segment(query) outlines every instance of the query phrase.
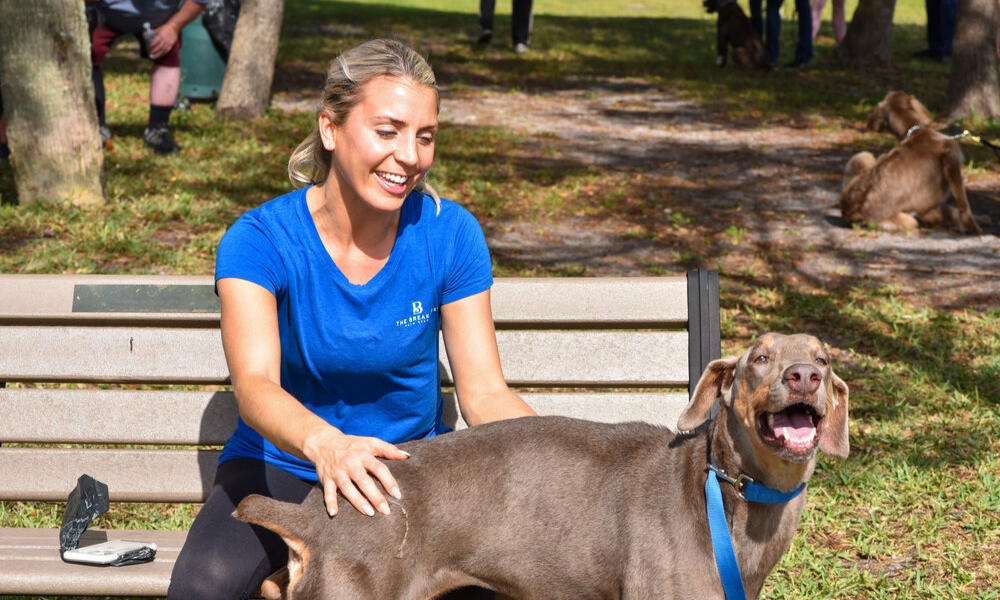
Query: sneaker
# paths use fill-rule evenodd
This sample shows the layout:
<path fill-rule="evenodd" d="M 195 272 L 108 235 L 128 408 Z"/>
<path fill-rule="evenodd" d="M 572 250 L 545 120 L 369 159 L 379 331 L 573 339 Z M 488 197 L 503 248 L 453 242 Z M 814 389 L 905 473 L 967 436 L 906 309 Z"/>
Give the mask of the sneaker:
<path fill-rule="evenodd" d="M 113 138 L 113 133 L 107 125 L 99 125 L 99 131 L 100 137 L 102 144 L 106 144 L 110 140 Z"/>
<path fill-rule="evenodd" d="M 808 62 L 798 61 L 799 60 L 794 60 L 784 65 L 785 68 L 798 69 L 807 69 L 809 64 Z"/>
<path fill-rule="evenodd" d="M 523 55 L 527 53 L 529 49 L 526 43 L 516 43 L 513 49 L 514 53 L 519 55 Z"/>
<path fill-rule="evenodd" d="M 181 148 L 175 141 L 168 128 L 164 127 L 150 128 L 147 127 L 144 132 L 143 138 L 149 148 L 160 154 L 170 154 L 180 150 Z"/>
<path fill-rule="evenodd" d="M 484 29 L 479 36 L 476 43 L 480 45 L 488 44 L 491 42 L 493 33 L 491 29 Z"/>

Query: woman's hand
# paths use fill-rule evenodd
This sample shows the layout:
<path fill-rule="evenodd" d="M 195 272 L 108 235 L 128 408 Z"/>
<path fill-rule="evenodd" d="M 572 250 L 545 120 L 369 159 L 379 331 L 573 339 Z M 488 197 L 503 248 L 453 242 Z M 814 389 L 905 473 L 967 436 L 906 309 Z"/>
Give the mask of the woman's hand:
<path fill-rule="evenodd" d="M 303 453 L 316 467 L 318 479 L 324 490 L 324 498 L 328 513 L 334 517 L 338 511 L 337 490 L 359 511 L 369 516 L 374 516 L 376 508 L 383 514 L 390 514 L 388 502 L 375 483 L 376 478 L 383 488 L 398 500 L 401 496 L 398 485 L 387 466 L 380 459 L 406 459 L 409 454 L 388 443 L 373 437 L 363 437 L 347 435 L 333 428 L 329 428 L 309 437 L 303 447 Z"/>

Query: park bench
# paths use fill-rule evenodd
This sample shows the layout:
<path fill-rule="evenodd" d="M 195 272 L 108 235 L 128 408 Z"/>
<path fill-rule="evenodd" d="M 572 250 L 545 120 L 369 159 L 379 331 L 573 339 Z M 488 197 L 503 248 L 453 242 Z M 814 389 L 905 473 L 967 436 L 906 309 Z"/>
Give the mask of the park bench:
<path fill-rule="evenodd" d="M 214 474 L 219 449 L 235 426 L 237 410 L 221 345 L 217 299 L 211 277 L 86 275 L 0 275 L 0 500 L 65 503 L 79 476 L 85 473 L 108 485 L 111 502 L 200 503 L 207 497 Z M 642 420 L 673 426 L 703 368 L 720 353 L 718 274 L 700 269 L 684 277 L 497 279 L 491 298 L 505 377 L 540 414 L 562 414 L 604 421 Z M 84 566 L 61 562 L 57 529 L 0 527 L 0 595 L 165 596 L 174 561 L 185 539 L 185 531 L 103 530 L 99 519 L 85 532 L 81 546 L 109 539 L 155 541 L 159 549 L 154 562 L 123 567 Z M 463 428 L 453 395 L 446 395 L 446 422 Z M 442 351 L 442 377 L 447 387 L 451 375 Z"/>

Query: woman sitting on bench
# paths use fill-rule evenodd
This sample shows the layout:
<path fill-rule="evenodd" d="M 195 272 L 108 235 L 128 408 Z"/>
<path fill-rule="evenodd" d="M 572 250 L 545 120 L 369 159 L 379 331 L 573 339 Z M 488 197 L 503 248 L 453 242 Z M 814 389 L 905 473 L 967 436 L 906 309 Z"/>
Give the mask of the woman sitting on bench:
<path fill-rule="evenodd" d="M 230 228 L 219 245 L 215 277 L 222 308 L 222 338 L 240 413 L 238 427 L 224 448 L 212 492 L 195 521 L 173 571 L 168 598 L 179 600 L 248 598 L 289 556 L 280 537 L 232 518 L 231 513 L 247 494 L 260 494 L 300 503 L 317 481 L 323 486 L 329 514 L 338 512 L 338 492 L 358 510 L 372 517 L 391 510 L 376 481 L 393 496 L 403 495 L 383 461 L 407 458 L 394 444 L 443 434 L 437 331 L 443 331 L 462 416 L 470 425 L 535 414 L 506 384 L 502 374 L 490 307 L 491 262 L 481 227 L 462 206 L 440 198 L 423 181 L 433 162 L 439 98 L 433 73 L 425 60 L 405 45 L 391 40 L 372 40 L 340 55 L 329 66 L 315 131 L 295 150 L 288 165 L 291 180 L 302 187 L 246 213 Z"/>

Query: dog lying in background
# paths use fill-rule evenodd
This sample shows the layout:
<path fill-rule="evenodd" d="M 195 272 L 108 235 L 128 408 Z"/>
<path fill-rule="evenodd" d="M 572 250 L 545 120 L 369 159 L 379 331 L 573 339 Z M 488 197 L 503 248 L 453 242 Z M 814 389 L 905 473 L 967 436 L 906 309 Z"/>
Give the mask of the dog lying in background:
<path fill-rule="evenodd" d="M 767 68 L 771 66 L 768 60 L 766 50 L 759 34 L 736 0 L 704 0 L 703 5 L 708 13 L 717 13 L 717 56 L 716 63 L 720 68 L 726 65 L 729 46 L 732 47 L 734 61 L 741 66 Z"/>
<path fill-rule="evenodd" d="M 746 353 L 710 362 L 677 424 L 682 433 L 640 422 L 609 424 L 558 417 L 532 417 L 496 422 L 400 445 L 412 455 L 407 460 L 386 462 L 404 493 L 388 514 L 371 518 L 349 509 L 330 519 L 324 507 L 322 488 L 315 488 L 300 506 L 254 495 L 242 500 L 233 516 L 279 533 L 290 549 L 288 568 L 261 586 L 265 597 L 298 600 L 426 600 L 458 587 L 478 585 L 521 600 L 724 598 L 723 583 L 716 565 L 706 509 L 706 487 L 710 464 L 736 479 L 722 483 L 721 496 L 747 597 L 757 598 L 765 579 L 788 548 L 805 504 L 804 492 L 771 505 L 751 500 L 755 486 L 768 486 L 771 492 L 801 491 L 813 472 L 818 448 L 841 459 L 848 455 L 848 387 L 833 372 L 827 352 L 814 336 L 763 334 Z M 718 398 L 720 413 L 710 420 L 711 409 Z"/>
<path fill-rule="evenodd" d="M 841 198 L 842 216 L 848 224 L 874 224 L 886 230 L 912 230 L 920 226 L 932 227 L 946 222 L 958 224 L 961 231 L 968 234 L 981 234 L 981 230 L 972 215 L 964 187 L 962 169 L 963 155 L 958 142 L 931 128 L 932 121 L 928 111 L 916 98 L 901 92 L 890 92 L 877 106 L 867 122 L 868 129 L 879 132 L 892 132 L 900 141 L 900 145 L 877 159 L 869 152 L 858 153 L 849 160 L 845 168 Z M 956 200 L 957 208 L 947 203 L 949 193 Z"/>

